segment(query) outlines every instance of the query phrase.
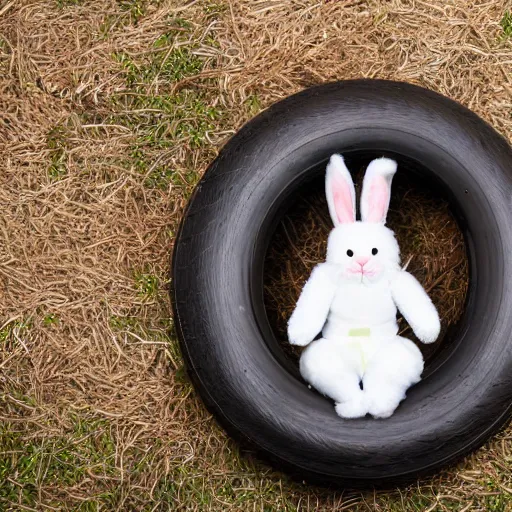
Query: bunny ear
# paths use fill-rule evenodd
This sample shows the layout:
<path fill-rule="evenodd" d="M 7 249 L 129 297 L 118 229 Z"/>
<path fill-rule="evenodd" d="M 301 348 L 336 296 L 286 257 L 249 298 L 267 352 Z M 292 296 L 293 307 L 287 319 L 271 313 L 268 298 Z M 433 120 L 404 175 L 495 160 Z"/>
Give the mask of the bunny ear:
<path fill-rule="evenodd" d="M 326 170 L 326 194 L 330 215 L 335 226 L 342 224 L 355 222 L 355 191 L 352 179 L 350 173 L 345 164 L 342 156 L 334 153 L 331 157 Z"/>
<path fill-rule="evenodd" d="M 385 223 L 390 201 L 392 179 L 397 169 L 397 165 L 395 161 L 387 158 L 380 158 L 374 160 L 368 165 L 364 179 L 361 197 L 361 217 L 363 222 L 378 223 Z"/>

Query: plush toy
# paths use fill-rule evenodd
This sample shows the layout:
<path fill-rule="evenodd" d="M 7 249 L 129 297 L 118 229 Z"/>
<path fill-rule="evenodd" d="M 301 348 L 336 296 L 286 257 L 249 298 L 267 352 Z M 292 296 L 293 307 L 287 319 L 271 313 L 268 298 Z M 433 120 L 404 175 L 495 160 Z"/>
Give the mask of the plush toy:
<path fill-rule="evenodd" d="M 300 357 L 300 372 L 304 379 L 319 391 L 334 400 L 336 413 L 343 418 L 363 417 L 368 413 L 377 418 L 385 418 L 392 415 L 410 386 L 420 381 L 424 364 L 421 352 L 413 342 L 398 335 L 397 308 L 409 323 L 417 337 L 424 343 L 433 343 L 440 333 L 440 320 L 435 307 L 417 280 L 400 266 L 399 246 L 392 231 L 384 225 L 390 201 L 391 183 L 397 167 L 396 161 L 386 158 L 373 159 L 366 170 L 361 197 L 361 221 L 356 221 L 355 190 L 352 179 L 342 156 L 334 154 L 330 159 L 326 173 L 326 193 L 329 210 L 335 227 L 329 234 L 326 261 L 315 266 L 304 287 L 288 325 L 289 342 L 294 345 L 307 346 Z M 321 330 L 322 338 L 314 340 Z"/>

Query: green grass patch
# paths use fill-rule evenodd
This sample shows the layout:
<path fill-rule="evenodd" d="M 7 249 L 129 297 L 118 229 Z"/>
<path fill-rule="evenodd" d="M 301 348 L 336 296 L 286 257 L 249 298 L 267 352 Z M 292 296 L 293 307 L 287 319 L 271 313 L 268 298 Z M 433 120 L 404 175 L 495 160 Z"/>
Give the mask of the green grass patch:
<path fill-rule="evenodd" d="M 112 329 L 119 331 L 140 331 L 140 320 L 136 317 L 126 317 L 115 315 L 110 316 L 110 325 Z"/>
<path fill-rule="evenodd" d="M 144 141 L 135 146 L 130 155 L 130 159 L 127 166 L 133 169 L 138 173 L 144 176 L 144 187 L 151 189 L 168 190 L 171 185 L 185 190 L 185 196 L 195 186 L 200 177 L 199 173 L 194 169 L 178 169 L 164 161 L 156 165 L 152 164 L 150 157 L 146 155 L 146 150 L 154 145 L 158 145 L 158 143 L 144 139 Z"/>
<path fill-rule="evenodd" d="M 249 114 L 253 116 L 258 114 L 263 109 L 260 101 L 257 95 L 251 95 L 245 100 L 245 104 L 249 112 Z"/>
<path fill-rule="evenodd" d="M 510 512 L 512 509 L 512 498 L 510 494 L 500 493 L 500 494 L 488 496 L 485 497 L 485 507 L 488 512 Z"/>
<path fill-rule="evenodd" d="M 148 0 L 116 0 L 121 9 L 124 13 L 128 14 L 130 23 L 137 24 L 138 22 L 146 13 L 148 5 Z M 155 3 L 156 4 L 160 3 L 157 0 Z"/>
<path fill-rule="evenodd" d="M 209 0 L 204 2 L 203 9 L 206 15 L 207 19 L 211 20 L 212 19 L 216 19 L 220 17 L 224 13 L 229 9 L 228 5 L 214 0 Z"/>
<path fill-rule="evenodd" d="M 188 76 L 194 75 L 200 72 L 203 67 L 203 61 L 197 56 L 193 54 L 191 50 L 185 47 L 181 47 L 173 50 L 162 59 L 157 72 L 163 80 L 178 81 Z"/>
<path fill-rule="evenodd" d="M 512 36 L 512 14 L 508 9 L 504 14 L 502 18 L 500 23 L 503 31 L 503 36 L 508 37 Z"/>
<path fill-rule="evenodd" d="M 43 318 L 43 324 L 47 327 L 58 324 L 59 322 L 59 318 L 57 314 L 53 313 L 47 313 Z"/>
<path fill-rule="evenodd" d="M 148 188 L 167 190 L 170 184 L 174 182 L 176 178 L 176 173 L 174 169 L 164 166 L 153 169 L 148 175 L 145 180 L 144 185 Z"/>
<path fill-rule="evenodd" d="M 177 141 L 186 142 L 193 148 L 198 148 L 207 143 L 206 133 L 214 129 L 221 114 L 218 108 L 208 104 L 207 100 L 200 94 L 194 91 L 183 90 L 173 95 L 150 95 L 128 92 L 116 94 L 112 98 L 113 105 L 117 113 L 113 115 L 110 121 L 119 123 L 136 131 L 139 146 L 150 146 L 160 148 L 167 148 L 175 145 Z"/>
<path fill-rule="evenodd" d="M 490 494 L 484 497 L 485 506 L 487 511 L 492 512 L 509 512 L 512 508 L 512 494 L 505 491 L 503 489 L 494 479 L 490 478 L 484 483 L 484 485 L 489 493 L 497 493 L 495 494 Z"/>
<path fill-rule="evenodd" d="M 99 34 L 104 40 L 108 39 L 112 31 L 118 28 L 120 29 L 132 25 L 136 26 L 140 20 L 147 14 L 148 7 L 151 3 L 156 6 L 160 5 L 161 0 L 116 0 L 120 11 L 114 14 L 110 13 L 105 16 L 99 30 Z"/>
<path fill-rule="evenodd" d="M 50 151 L 50 163 L 47 172 L 51 181 L 57 181 L 66 176 L 68 172 L 66 163 L 67 157 L 67 140 L 68 134 L 66 128 L 61 125 L 57 125 L 48 132 L 47 137 L 47 146 Z"/>
<path fill-rule="evenodd" d="M 127 52 L 119 52 L 114 54 L 114 58 L 121 66 L 125 73 L 126 85 L 130 87 L 140 84 L 150 84 L 157 78 L 164 81 L 175 82 L 198 73 L 202 70 L 204 63 L 194 52 L 194 45 L 172 47 L 174 42 L 183 29 L 186 33 L 188 26 L 184 20 L 179 21 L 178 30 L 172 29 L 159 36 L 153 43 L 154 52 L 150 53 L 142 62 L 136 62 Z"/>
<path fill-rule="evenodd" d="M 147 273 L 135 272 L 135 281 L 137 290 L 140 297 L 145 298 L 155 298 L 158 294 L 159 284 L 159 280 L 157 276 L 153 274 Z"/>
<path fill-rule="evenodd" d="M 173 478 L 169 476 L 165 476 L 160 480 L 155 487 L 153 494 L 154 498 L 156 502 L 162 502 L 170 505 L 171 504 L 177 501 L 177 497 L 178 487 L 176 483 Z"/>
<path fill-rule="evenodd" d="M 3 327 L 0 331 L 0 344 L 3 344 L 7 346 L 15 342 L 17 337 L 24 335 L 32 326 L 32 320 L 29 318 L 25 319 L 19 319 L 11 322 Z"/>
<path fill-rule="evenodd" d="M 83 477 L 89 477 L 90 472 L 103 476 L 117 475 L 118 471 L 115 465 L 116 442 L 109 424 L 106 420 L 93 418 L 72 413 L 69 416 L 70 428 L 60 436 L 43 436 L 26 438 L 24 432 L 18 429 L 20 424 L 6 423 L 0 425 L 0 497 L 4 502 L 19 503 L 33 507 L 38 497 L 38 490 L 43 486 L 71 486 L 77 484 Z"/>
<path fill-rule="evenodd" d="M 31 396 L 24 393 L 21 389 L 11 388 L 9 392 L 9 396 L 15 400 L 15 402 L 11 402 L 10 406 L 15 408 L 13 410 L 15 414 L 20 414 L 26 410 L 23 405 L 27 406 L 31 408 L 35 407 L 37 403 L 34 397 Z M 4 400 L 6 395 L 1 398 Z"/>
<path fill-rule="evenodd" d="M 67 169 L 66 165 L 64 161 L 65 153 L 63 152 L 59 154 L 52 158 L 51 163 L 48 169 L 48 175 L 51 181 L 57 181 L 61 179 L 67 175 Z"/>
<path fill-rule="evenodd" d="M 106 122 L 121 124 L 135 131 L 137 136 L 136 150 L 140 152 L 131 156 L 141 172 L 147 172 L 147 166 L 143 157 L 144 147 L 148 146 L 159 149 L 173 147 L 178 143 L 187 143 L 193 149 L 199 148 L 208 142 L 207 133 L 216 127 L 222 114 L 217 106 L 211 104 L 206 94 L 195 86 L 184 87 L 177 91 L 166 93 L 172 85 L 188 77 L 195 76 L 203 70 L 205 62 L 194 53 L 195 43 L 184 44 L 184 36 L 190 37 L 191 23 L 180 18 L 175 18 L 170 21 L 170 27 L 153 42 L 152 51 L 139 60 L 124 52 L 115 53 L 113 57 L 119 64 L 124 74 L 126 89 L 111 96 L 112 116 Z M 161 166 L 148 178 L 146 186 L 154 188 L 165 188 L 172 182 L 173 170 Z"/>

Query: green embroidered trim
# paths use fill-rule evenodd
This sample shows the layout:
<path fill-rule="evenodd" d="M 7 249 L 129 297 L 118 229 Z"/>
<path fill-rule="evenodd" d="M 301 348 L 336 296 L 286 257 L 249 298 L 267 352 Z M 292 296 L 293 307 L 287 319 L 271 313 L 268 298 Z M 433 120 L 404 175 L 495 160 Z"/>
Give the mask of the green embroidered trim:
<path fill-rule="evenodd" d="M 353 328 L 355 329 L 350 329 L 348 333 L 348 336 L 353 337 L 367 337 L 371 335 L 371 331 L 370 328 Z"/>

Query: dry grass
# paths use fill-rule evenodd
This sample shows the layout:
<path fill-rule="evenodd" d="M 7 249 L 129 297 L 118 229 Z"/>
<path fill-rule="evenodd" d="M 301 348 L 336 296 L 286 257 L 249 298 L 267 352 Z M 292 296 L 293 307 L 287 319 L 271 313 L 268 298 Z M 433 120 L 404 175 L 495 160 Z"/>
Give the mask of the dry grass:
<path fill-rule="evenodd" d="M 224 0 L 213 1 L 79 0 L 5 0 L 0 3 L 0 229 L 0 382 L 0 510 L 382 510 L 477 510 L 506 511 L 512 508 L 512 431 L 505 432 L 457 467 L 405 489 L 376 493 L 329 492 L 298 485 L 239 451 L 206 413 L 185 375 L 172 327 L 167 294 L 169 257 L 179 216 L 195 183 L 226 138 L 261 108 L 308 85 L 338 78 L 371 77 L 403 79 L 429 87 L 467 104 L 509 138 L 512 134 L 511 103 L 512 23 L 506 2 L 395 0 L 388 1 Z M 415 260 L 418 271 L 437 258 Z"/>

